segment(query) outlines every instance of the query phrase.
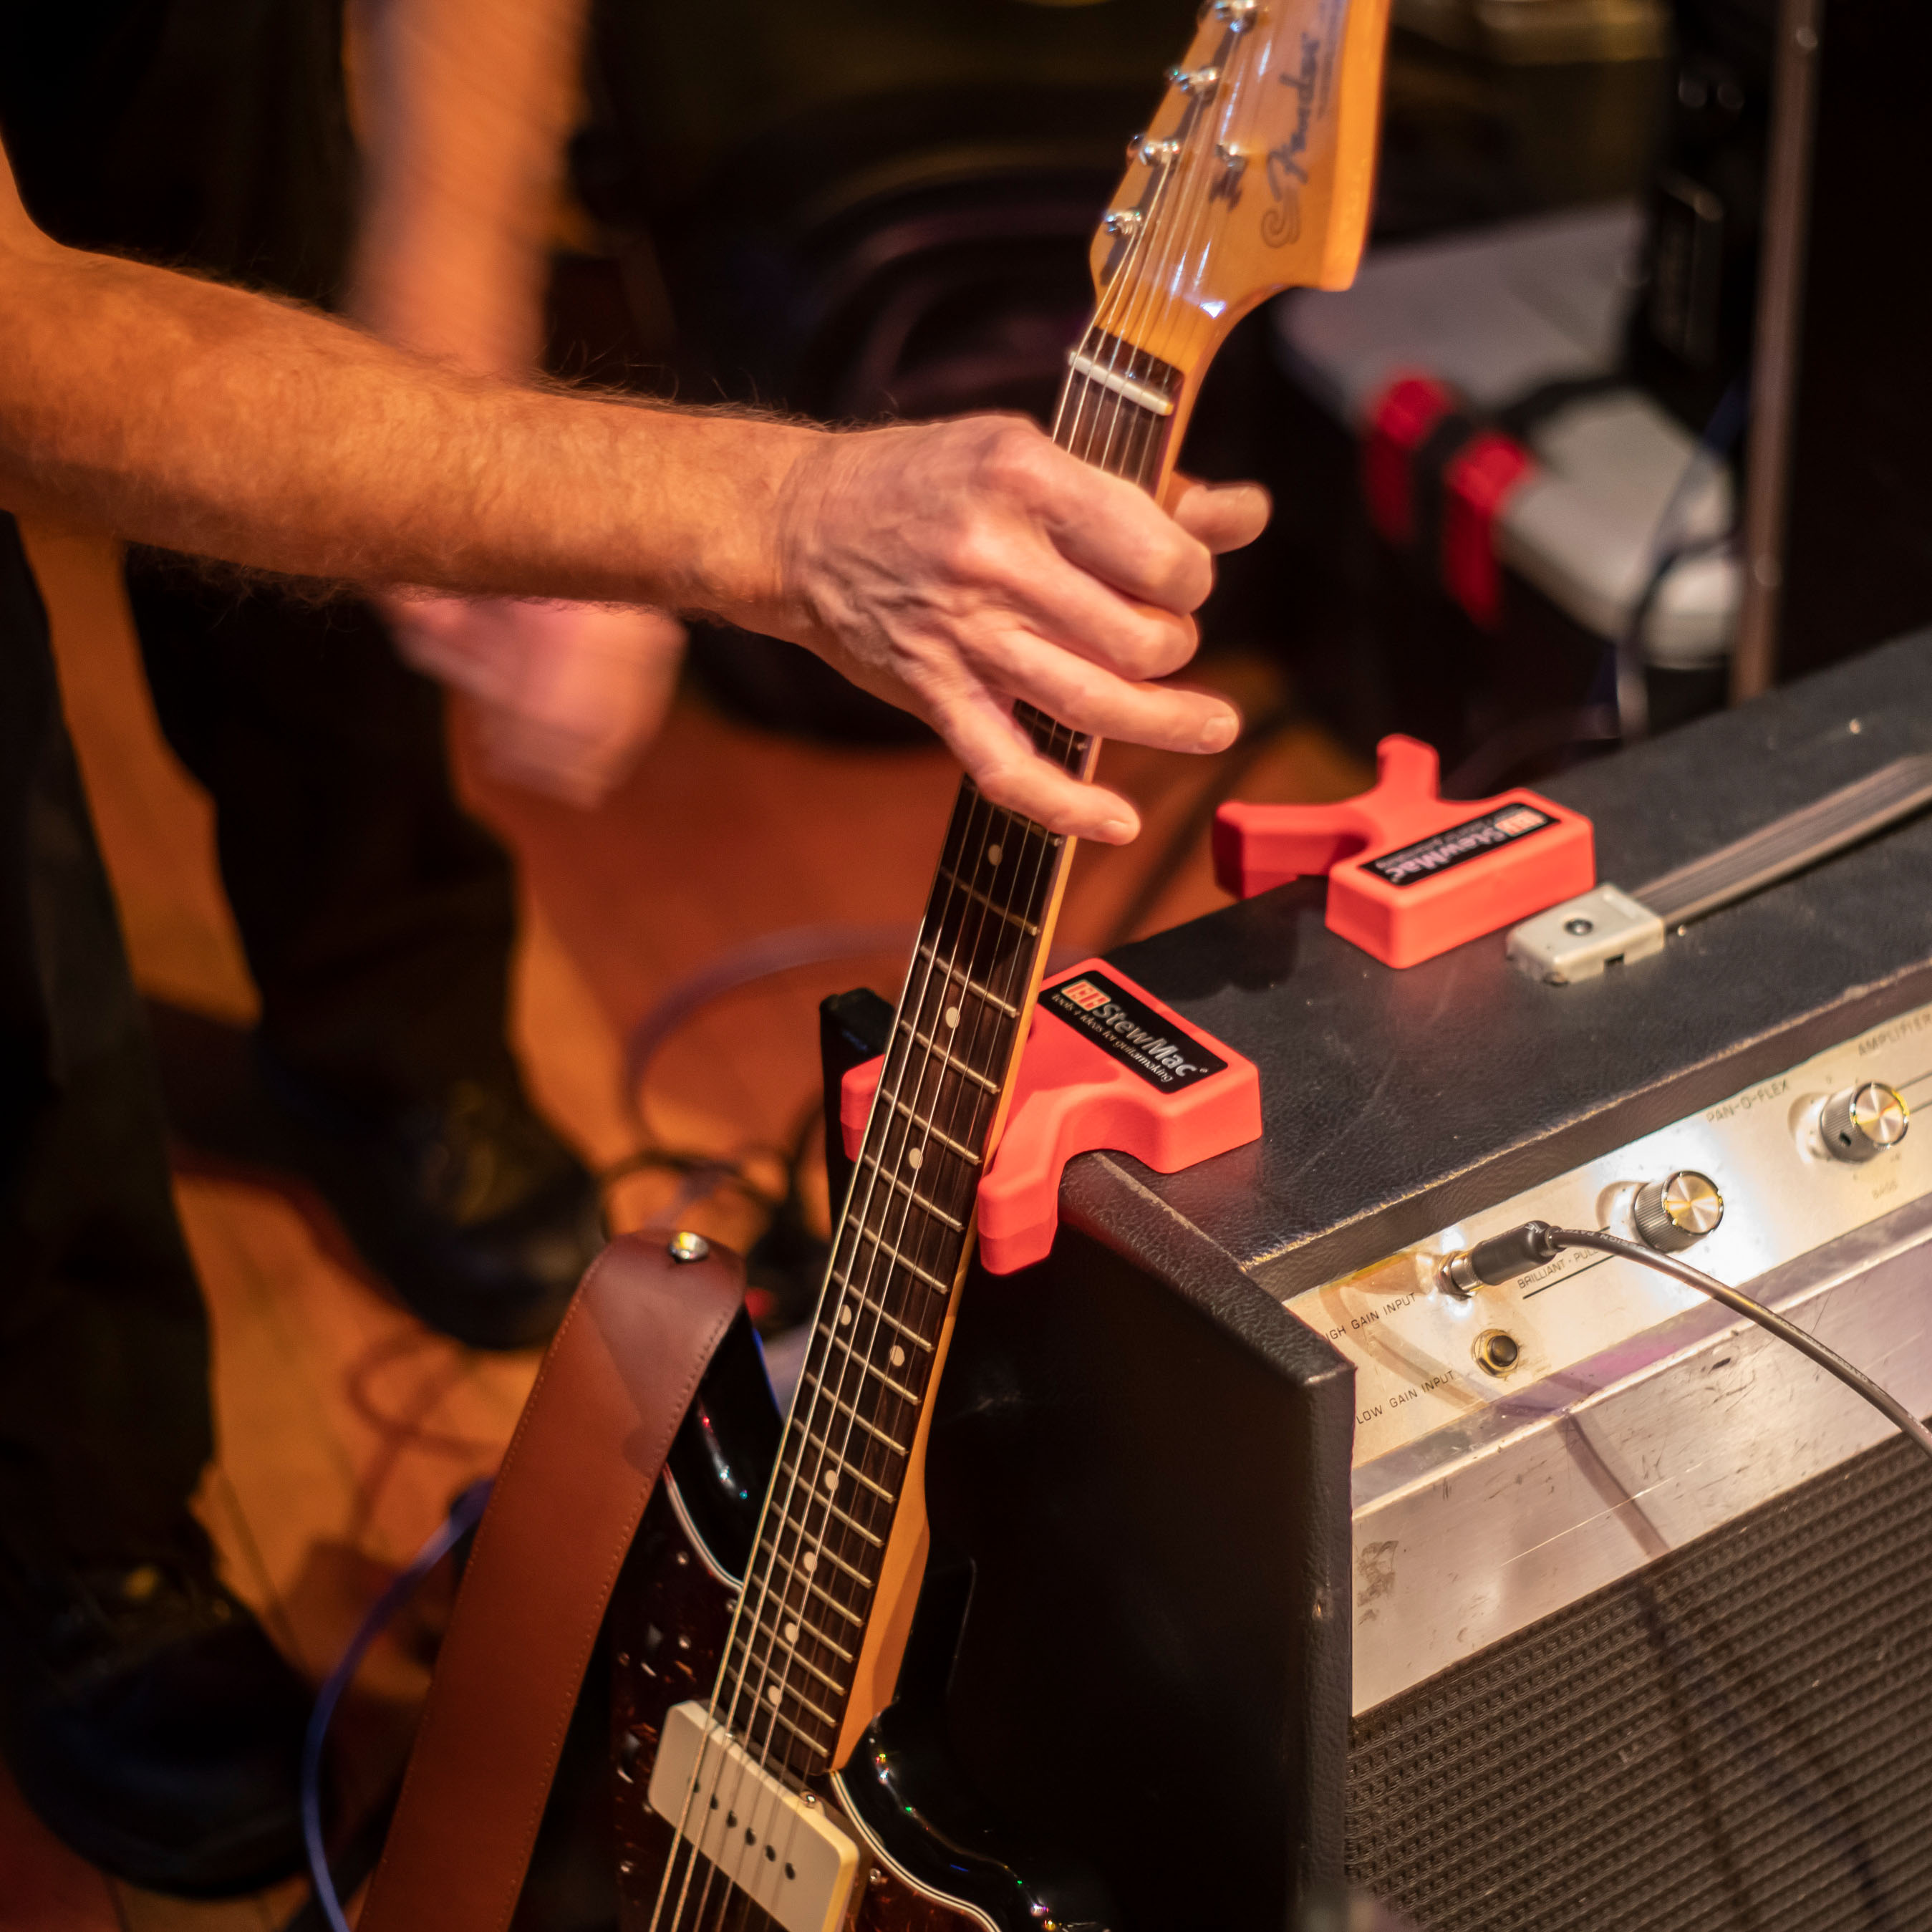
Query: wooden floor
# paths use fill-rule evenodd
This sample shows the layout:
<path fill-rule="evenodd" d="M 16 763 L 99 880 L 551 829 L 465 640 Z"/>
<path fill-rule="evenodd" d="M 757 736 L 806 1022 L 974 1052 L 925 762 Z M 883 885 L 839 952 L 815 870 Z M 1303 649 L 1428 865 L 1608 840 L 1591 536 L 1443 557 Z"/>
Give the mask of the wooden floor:
<path fill-rule="evenodd" d="M 625 1039 L 664 994 L 724 950 L 788 927 L 911 924 L 922 902 L 957 772 L 938 748 L 850 752 L 771 736 L 730 720 L 687 690 L 640 770 L 599 811 L 588 814 L 488 782 L 454 730 L 468 797 L 518 855 L 523 903 L 512 1028 L 538 1100 L 595 1165 L 616 1162 L 639 1145 L 640 1127 L 623 1073 Z M 199 1504 L 233 1585 L 302 1670 L 319 1681 L 383 1585 L 434 1526 L 456 1490 L 494 1466 L 535 1372 L 535 1357 L 479 1355 L 427 1333 L 358 1268 L 338 1232 L 300 1192 L 205 1169 L 178 1161 L 178 1198 L 213 1316 L 220 1449 Z M 81 535 L 29 530 L 29 548 L 50 608 L 68 708 L 142 991 L 174 1007 L 245 1026 L 255 1000 L 214 868 L 210 806 L 159 740 L 120 596 L 112 545 Z M 784 1140 L 817 1094 L 815 1004 L 826 992 L 864 982 L 893 992 L 902 961 L 887 952 L 796 971 L 734 994 L 698 1014 L 662 1054 L 651 1080 L 650 1122 L 662 1139 L 722 1152 Z M 256 1899 L 201 1906 L 156 1898 L 102 1878 L 52 1840 L 0 1780 L 0 1932 L 264 1932 L 284 1922 L 304 1895 L 299 1882 Z M 1082 850 L 1067 899 L 1062 934 L 1082 950 L 1110 940 L 1171 834 L 1192 816 L 1220 764 L 1110 747 L 1105 772 L 1143 805 L 1149 831 L 1126 852 Z M 368 1787 L 400 1760 L 426 1678 L 438 1608 L 429 1605 L 373 1652 L 340 1726 L 351 1784 Z M 1306 725 L 1286 728 L 1245 772 L 1240 796 L 1327 800 L 1359 789 L 1369 774 Z M 1220 904 L 1200 837 L 1138 929 L 1154 930 Z M 1230 657 L 1208 672 L 1258 713 L 1282 698 L 1266 668 Z M 681 1218 L 741 1244 L 757 1230 L 742 1202 L 720 1196 Z M 668 1182 L 642 1178 L 616 1189 L 613 1217 L 634 1226 L 665 1204 Z"/>

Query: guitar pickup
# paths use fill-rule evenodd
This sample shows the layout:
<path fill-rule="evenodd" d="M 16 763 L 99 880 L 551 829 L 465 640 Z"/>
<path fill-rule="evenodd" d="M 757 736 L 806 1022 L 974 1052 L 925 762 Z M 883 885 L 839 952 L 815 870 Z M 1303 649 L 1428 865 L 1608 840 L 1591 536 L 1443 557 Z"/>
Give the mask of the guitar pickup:
<path fill-rule="evenodd" d="M 729 1881 L 788 1932 L 836 1932 L 844 1920 L 856 1872 L 857 1848 L 822 1810 L 754 1761 L 700 1702 L 678 1704 L 668 1713 L 648 1787 L 649 1805 Z"/>

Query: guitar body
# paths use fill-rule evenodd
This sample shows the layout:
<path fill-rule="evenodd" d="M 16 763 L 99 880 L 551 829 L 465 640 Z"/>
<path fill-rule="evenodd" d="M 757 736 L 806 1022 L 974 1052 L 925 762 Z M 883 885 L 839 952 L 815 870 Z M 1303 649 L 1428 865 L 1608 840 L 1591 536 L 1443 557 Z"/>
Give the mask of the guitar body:
<path fill-rule="evenodd" d="M 611 1606 L 613 1740 L 619 1886 L 623 1932 L 649 1925 L 674 1847 L 673 1826 L 651 1808 L 646 1796 L 667 1715 L 675 1706 L 706 1697 L 718 1675 L 779 1438 L 780 1424 L 748 1324 L 741 1322 L 719 1350 L 639 1528 Z M 976 1813 L 919 1707 L 926 1689 L 937 1706 L 944 1659 L 922 1657 L 916 1641 L 901 1676 L 901 1699 L 867 1731 L 842 1774 L 812 1782 L 822 1811 L 859 1849 L 858 1878 L 840 1926 L 846 1932 L 1096 1932 L 1109 1923 L 1108 1906 L 1092 1881 L 1029 1858 Z M 728 1915 L 660 1918 L 666 1932 L 770 1926 L 776 1921 L 742 1900 Z"/>

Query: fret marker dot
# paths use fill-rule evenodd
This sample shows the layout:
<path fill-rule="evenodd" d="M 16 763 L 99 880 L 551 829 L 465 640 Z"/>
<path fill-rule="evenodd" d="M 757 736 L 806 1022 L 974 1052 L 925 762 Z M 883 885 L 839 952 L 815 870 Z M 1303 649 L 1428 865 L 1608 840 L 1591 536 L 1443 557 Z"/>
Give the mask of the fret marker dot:
<path fill-rule="evenodd" d="M 836 1472 L 826 1471 L 823 1477 L 824 1485 L 828 1493 L 836 1492 L 838 1485 L 838 1476 Z"/>
<path fill-rule="evenodd" d="M 945 1022 L 950 1029 L 957 1028 L 962 1016 L 960 1009 L 956 1006 L 947 1008 L 944 1015 Z"/>
<path fill-rule="evenodd" d="M 854 1318 L 850 1306 L 842 1304 L 838 1312 L 837 1319 L 840 1325 L 849 1325 Z"/>
<path fill-rule="evenodd" d="M 904 1349 L 896 1343 L 890 1349 L 889 1359 L 892 1366 L 902 1366 L 906 1359 Z"/>
<path fill-rule="evenodd" d="M 814 1571 L 818 1564 L 818 1558 L 815 1552 L 806 1552 L 802 1558 L 802 1567 L 808 1573 Z"/>
<path fill-rule="evenodd" d="M 800 1627 L 796 1622 L 787 1623 L 784 1627 L 784 1639 L 788 1644 L 796 1645 L 800 1636 Z"/>
<path fill-rule="evenodd" d="M 923 1154 L 920 1149 L 916 1148 L 908 1150 L 907 1154 L 908 1162 L 916 1171 L 922 1165 Z"/>
<path fill-rule="evenodd" d="M 771 1704 L 776 1707 L 781 1703 L 782 1694 L 781 1685 L 774 1682 L 768 1686 L 766 1695 Z"/>
<path fill-rule="evenodd" d="M 986 854 L 987 862 L 996 866 L 1001 862 L 1003 855 L 1002 847 L 998 843 L 988 845 Z"/>

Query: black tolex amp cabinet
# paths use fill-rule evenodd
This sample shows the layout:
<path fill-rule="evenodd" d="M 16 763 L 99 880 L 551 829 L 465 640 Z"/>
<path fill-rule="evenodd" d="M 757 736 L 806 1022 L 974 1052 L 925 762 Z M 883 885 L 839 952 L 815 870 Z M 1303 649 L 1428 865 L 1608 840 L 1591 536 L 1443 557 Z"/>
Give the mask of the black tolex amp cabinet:
<path fill-rule="evenodd" d="M 1766 1334 L 1648 1270 L 1581 1252 L 1464 1302 L 1432 1286 L 1440 1256 L 1528 1217 L 1618 1228 L 1639 1184 L 1690 1169 L 1717 1183 L 1725 1213 L 1688 1258 L 1774 1302 L 1924 1413 L 1932 1411 L 1932 1120 L 1873 1160 L 1834 1160 L 1817 1125 L 1826 1100 L 1866 1080 L 1932 1096 L 1932 820 L 1916 820 L 1686 930 L 1658 954 L 1566 987 L 1520 976 L 1496 936 L 1397 974 L 1326 932 L 1320 890 L 1293 885 L 1121 951 L 1125 970 L 1262 1066 L 1266 1130 L 1260 1144 L 1171 1178 L 1103 1154 L 1070 1168 L 1053 1255 L 1023 1274 L 972 1280 L 936 1412 L 927 1483 L 946 1652 L 934 1676 L 953 1754 L 974 1786 L 1106 1876 L 1126 1932 L 1274 1931 L 1297 1920 L 1296 1897 L 1342 1875 L 1431 1932 L 1812 1932 L 1932 1926 L 1932 1468 L 1850 1393 Z M 1932 634 L 1576 772 L 1547 788 L 1595 821 L 1600 878 L 1634 887 L 1905 754 L 1932 752 Z"/>

